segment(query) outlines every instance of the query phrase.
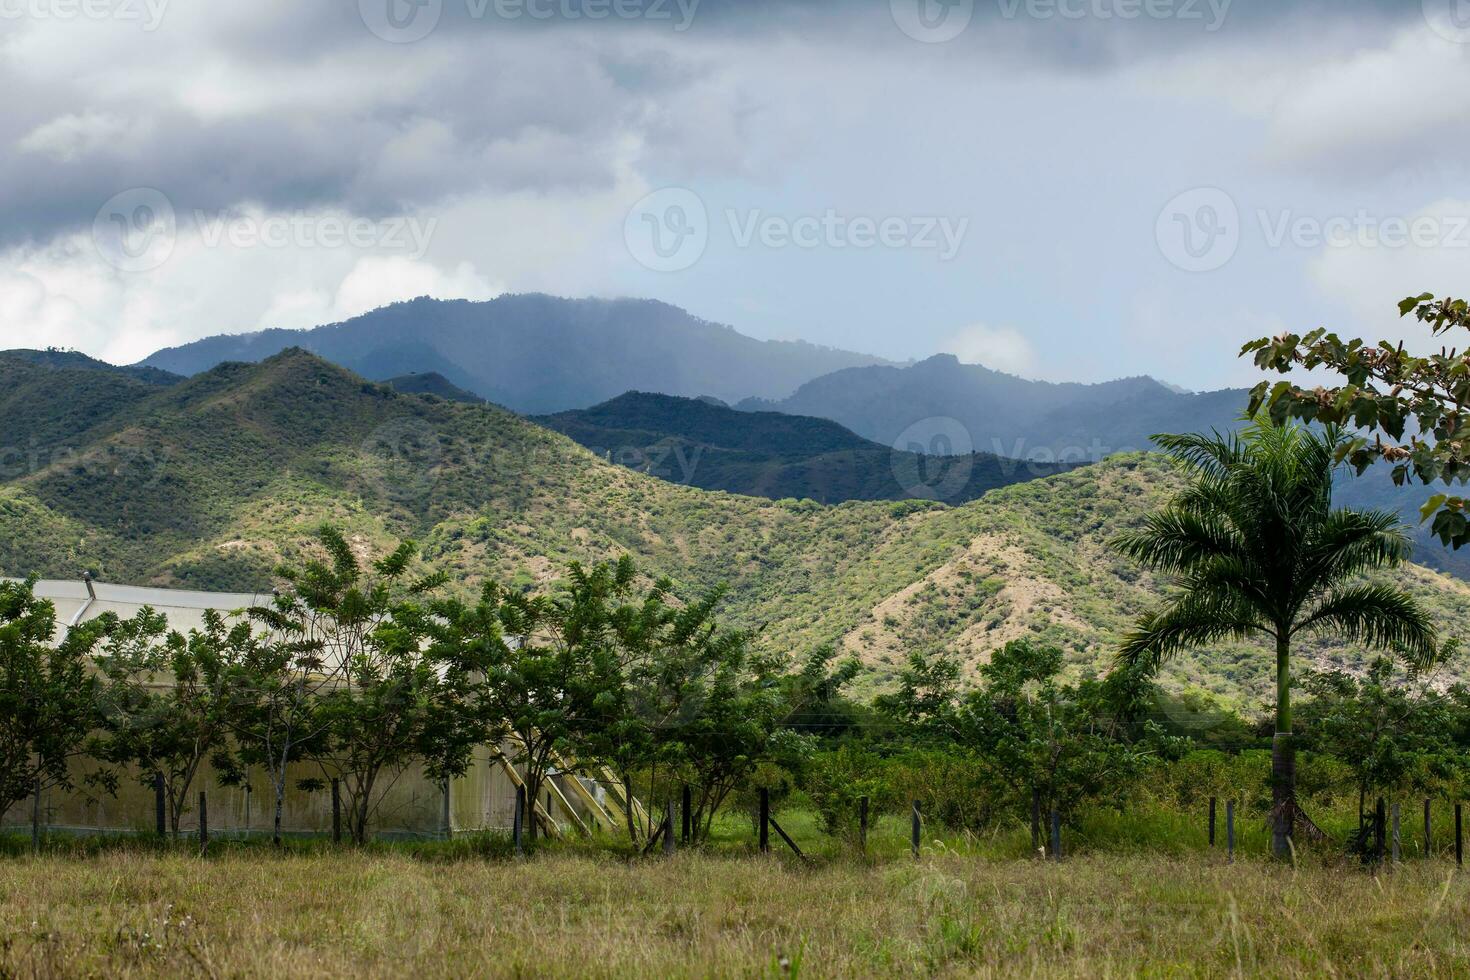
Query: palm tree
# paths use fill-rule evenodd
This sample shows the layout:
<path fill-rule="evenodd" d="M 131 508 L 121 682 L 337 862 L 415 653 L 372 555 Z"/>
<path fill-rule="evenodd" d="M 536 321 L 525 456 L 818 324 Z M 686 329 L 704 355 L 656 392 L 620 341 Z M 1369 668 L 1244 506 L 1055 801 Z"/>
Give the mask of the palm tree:
<path fill-rule="evenodd" d="M 1419 667 L 1436 659 L 1438 646 L 1435 628 L 1413 597 L 1398 588 L 1361 580 L 1362 572 L 1398 565 L 1410 555 L 1411 544 L 1396 514 L 1331 508 L 1332 475 L 1344 434 L 1332 426 L 1318 432 L 1295 424 L 1277 425 L 1262 418 L 1237 435 L 1160 435 L 1154 440 L 1192 475 L 1190 486 L 1137 530 L 1120 535 L 1114 546 L 1149 568 L 1178 576 L 1181 590 L 1158 610 L 1143 616 L 1121 644 L 1119 662 L 1156 667 L 1174 653 L 1225 639 L 1270 638 L 1276 649 L 1276 732 L 1273 742 L 1273 852 L 1287 858 L 1296 815 L 1294 754 L 1291 731 L 1290 653 L 1295 636 L 1321 631 L 1374 648 L 1398 652 Z"/>

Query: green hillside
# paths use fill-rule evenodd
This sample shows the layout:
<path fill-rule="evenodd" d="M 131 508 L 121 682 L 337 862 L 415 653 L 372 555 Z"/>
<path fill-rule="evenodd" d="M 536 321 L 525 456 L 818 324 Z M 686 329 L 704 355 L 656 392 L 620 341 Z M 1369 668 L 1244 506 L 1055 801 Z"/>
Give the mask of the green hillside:
<path fill-rule="evenodd" d="M 649 573 L 667 574 L 687 589 L 730 583 L 729 620 L 755 628 L 778 650 L 836 642 L 874 667 L 864 684 L 880 685 L 910 650 L 947 646 L 977 661 L 999 642 L 1028 632 L 1061 641 L 1080 670 L 1104 667 L 1117 631 L 1156 595 L 1159 585 L 1107 550 L 1105 541 L 1165 497 L 1175 478 L 1157 458 L 1136 455 L 1005 488 L 957 508 L 926 502 L 853 502 L 827 507 L 811 501 L 775 501 L 679 486 L 603 462 L 571 441 L 501 409 L 394 392 L 294 349 L 256 365 L 228 364 L 167 389 L 119 389 L 113 412 L 79 418 L 78 455 L 0 483 L 0 573 L 72 577 L 89 568 L 111 581 L 244 590 L 269 585 L 271 568 L 325 519 L 342 524 L 364 548 L 414 536 L 462 589 L 474 589 L 485 575 L 551 578 L 570 560 L 633 553 Z M 1167 683 L 1208 689 L 1248 703 L 1265 692 L 1269 672 L 1259 650 L 1227 644 L 1171 666 Z M 1470 611 L 1470 587 L 1417 568 L 1407 573 L 1447 625 L 1462 623 Z M 45 416 L 46 385 L 33 381 L 31 416 Z M 1323 646 L 1308 653 L 1325 659 L 1339 654 Z"/>
<path fill-rule="evenodd" d="M 412 373 L 387 379 L 383 383 L 396 391 L 407 394 L 423 394 L 432 395 L 451 401 L 467 403 L 483 403 L 484 399 L 455 385 L 442 375 L 436 372 Z"/>
<path fill-rule="evenodd" d="M 899 451 L 861 437 L 827 419 L 770 412 L 742 412 L 705 400 L 631 391 L 593 408 L 537 417 L 533 420 L 569 437 L 606 460 L 682 485 L 778 499 L 795 498 L 835 504 L 851 500 L 901 500 L 919 497 L 957 503 L 975 499 L 994 488 L 1067 470 L 1068 465 L 1007 459 L 988 453 L 938 456 Z"/>
<path fill-rule="evenodd" d="M 168 386 L 183 380 L 182 376 L 158 368 L 140 365 L 124 366 L 115 365 L 93 358 L 78 351 L 47 348 L 42 350 L 26 349 L 14 349 L 0 352 L 0 357 L 18 360 L 35 365 L 61 369 L 90 371 L 121 376 L 156 386 Z"/>

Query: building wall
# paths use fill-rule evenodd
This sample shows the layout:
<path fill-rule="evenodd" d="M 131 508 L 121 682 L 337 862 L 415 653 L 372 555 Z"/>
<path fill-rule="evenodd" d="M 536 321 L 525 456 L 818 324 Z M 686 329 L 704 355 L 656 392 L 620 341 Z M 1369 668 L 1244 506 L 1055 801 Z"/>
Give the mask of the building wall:
<path fill-rule="evenodd" d="M 372 837 L 434 838 L 481 831 L 509 831 L 513 823 L 517 787 L 500 762 L 498 752 L 484 746 L 476 750 L 469 771 L 449 784 L 447 800 L 444 786 L 428 779 L 418 764 L 388 775 L 377 794 L 378 806 L 369 823 Z M 41 798 L 42 828 L 66 833 L 154 833 L 156 825 L 155 797 L 150 776 L 143 780 L 135 769 L 120 773 L 116 795 L 89 786 L 86 779 L 98 766 L 83 760 L 73 764 L 74 790 L 49 789 Z M 190 789 L 187 808 L 179 820 L 182 834 L 198 833 L 197 799 L 201 790 L 207 793 L 209 828 L 212 836 L 247 836 L 272 834 L 274 794 L 266 772 L 253 767 L 242 786 L 222 786 L 206 761 Z M 296 788 L 299 780 L 323 777 L 319 766 L 302 763 L 290 766 L 283 812 L 283 832 L 293 835 L 330 835 L 332 828 L 331 789 L 309 792 Z M 15 805 L 0 818 L 0 829 L 29 830 L 32 817 L 32 799 Z M 588 814 L 582 800 L 567 790 L 566 798 L 587 826 L 609 823 L 605 816 Z M 559 801 L 551 807 L 551 815 L 564 830 L 571 825 Z M 573 776 L 556 777 L 559 785 Z"/>

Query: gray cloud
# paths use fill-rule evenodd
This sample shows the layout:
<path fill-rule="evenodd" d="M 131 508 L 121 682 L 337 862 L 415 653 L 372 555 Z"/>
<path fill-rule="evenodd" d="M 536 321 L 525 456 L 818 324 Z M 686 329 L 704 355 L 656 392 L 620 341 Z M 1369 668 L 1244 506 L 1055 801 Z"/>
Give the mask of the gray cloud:
<path fill-rule="evenodd" d="M 1248 43 L 1282 44 L 1332 25 L 1368 36 L 1417 13 L 1417 6 L 1365 0 L 1296 4 L 1259 0 L 1135 0 L 1208 18 L 1209 2 L 1227 5 L 1224 26 L 1209 34 L 1195 17 L 1097 17 L 1131 0 L 975 0 L 971 26 L 947 44 L 920 44 L 899 31 L 889 2 L 683 0 L 695 19 L 682 34 L 676 0 L 624 0 L 646 17 L 589 19 L 607 0 L 488 0 L 443 0 L 434 31 L 414 44 L 390 44 L 366 28 L 359 0 L 301 3 L 268 0 L 258 4 L 170 5 L 157 32 L 141 35 L 136 26 L 13 22 L 0 77 L 10 105 L 0 125 L 0 245 L 33 242 L 89 225 L 100 203 L 127 186 L 157 186 L 182 209 L 220 210 L 254 201 L 276 210 L 336 206 L 376 216 L 483 191 L 553 193 L 611 186 L 621 167 L 742 173 L 746 128 L 766 108 L 741 96 L 737 72 L 752 43 L 785 37 L 810 45 L 851 49 L 853 58 L 951 59 L 960 68 L 979 59 L 1036 70 L 1100 71 L 1148 57 Z M 571 15 L 539 20 L 514 3 L 546 3 Z M 722 86 L 703 83 L 723 70 L 737 79 Z"/>

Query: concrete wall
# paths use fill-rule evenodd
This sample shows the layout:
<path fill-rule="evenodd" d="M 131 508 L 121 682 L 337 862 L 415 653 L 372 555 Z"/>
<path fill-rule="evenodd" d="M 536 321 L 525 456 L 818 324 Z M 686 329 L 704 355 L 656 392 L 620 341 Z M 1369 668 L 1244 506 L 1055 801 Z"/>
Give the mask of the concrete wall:
<path fill-rule="evenodd" d="M 376 797 L 380 801 L 370 823 L 370 834 L 379 837 L 440 837 L 461 833 L 512 828 L 517 788 L 492 749 L 481 746 L 466 774 L 450 783 L 447 800 L 443 785 L 430 781 L 418 765 L 386 775 Z M 88 786 L 84 780 L 96 765 L 83 761 L 72 766 L 77 788 L 71 791 L 49 790 L 42 796 L 41 817 L 43 828 L 70 833 L 153 833 L 155 829 L 155 800 L 151 779 L 146 783 L 131 771 L 120 774 L 116 796 Z M 198 791 L 207 792 L 211 836 L 269 835 L 272 831 L 274 798 L 270 780 L 262 770 L 253 768 L 242 786 L 221 786 L 206 762 L 189 791 L 188 808 L 180 820 L 181 833 L 196 834 Z M 290 767 L 283 816 L 283 830 L 292 835 L 330 835 L 332 827 L 330 788 L 310 793 L 296 788 L 298 780 L 323 777 L 320 767 L 303 763 Z M 0 821 L 0 827 L 15 830 L 29 829 L 33 802 L 28 799 L 12 807 Z M 567 790 L 567 799 L 585 823 L 590 819 L 581 800 Z M 558 801 L 551 809 L 552 818 L 565 829 L 571 825 Z"/>

